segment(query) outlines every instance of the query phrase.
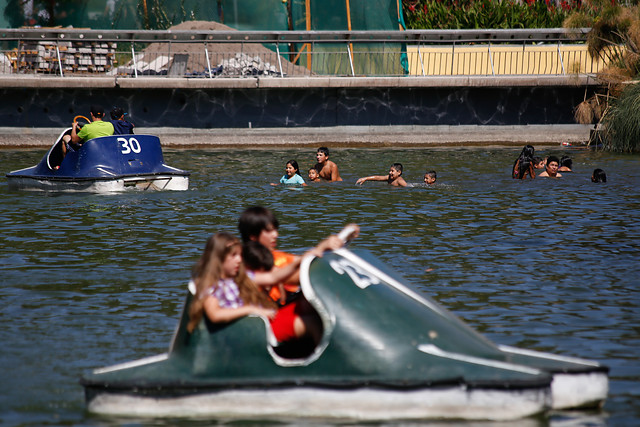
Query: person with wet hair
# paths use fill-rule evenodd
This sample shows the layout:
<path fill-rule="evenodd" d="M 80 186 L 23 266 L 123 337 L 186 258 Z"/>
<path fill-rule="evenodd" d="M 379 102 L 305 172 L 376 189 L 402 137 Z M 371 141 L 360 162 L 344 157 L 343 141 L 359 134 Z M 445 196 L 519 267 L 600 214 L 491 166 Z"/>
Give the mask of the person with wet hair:
<path fill-rule="evenodd" d="M 561 172 L 572 172 L 572 160 L 569 156 L 563 155 L 560 160 L 559 162 L 559 166 L 558 171 Z"/>
<path fill-rule="evenodd" d="M 281 178 L 279 182 L 280 184 L 293 185 L 300 185 L 305 186 L 307 185 L 301 175 L 298 164 L 296 160 L 289 160 L 285 166 L 285 174 Z M 270 185 L 279 185 L 277 184 L 273 183 Z"/>
<path fill-rule="evenodd" d="M 530 145 L 526 145 L 522 150 L 518 157 L 514 163 L 512 169 L 512 179 L 524 179 L 527 175 L 534 180 L 535 176 L 534 159 L 535 148 Z"/>
<path fill-rule="evenodd" d="M 591 181 L 595 183 L 606 183 L 607 180 L 605 171 L 599 168 L 595 168 L 593 172 L 591 177 Z"/>
<path fill-rule="evenodd" d="M 333 161 L 329 160 L 329 149 L 326 147 L 319 147 L 316 153 L 316 158 L 317 162 L 314 167 L 319 171 L 320 178 L 324 180 L 329 182 L 342 181 L 337 166 Z"/>
<path fill-rule="evenodd" d="M 555 156 L 549 156 L 547 159 L 547 163 L 544 171 L 538 176 L 543 177 L 547 177 L 558 178 L 563 176 L 558 172 L 559 164 L 559 159 Z"/>
<path fill-rule="evenodd" d="M 385 176 L 381 175 L 364 177 L 358 179 L 356 182 L 357 185 L 361 185 L 367 181 L 386 181 L 389 185 L 393 186 L 406 187 L 407 185 L 406 181 L 402 177 L 403 167 L 401 163 L 393 163 L 390 167 L 389 174 Z"/>
<path fill-rule="evenodd" d="M 435 170 L 430 170 L 432 171 L 427 171 L 424 176 L 424 183 L 428 186 L 434 185 L 436 182 L 437 178 L 437 174 Z"/>

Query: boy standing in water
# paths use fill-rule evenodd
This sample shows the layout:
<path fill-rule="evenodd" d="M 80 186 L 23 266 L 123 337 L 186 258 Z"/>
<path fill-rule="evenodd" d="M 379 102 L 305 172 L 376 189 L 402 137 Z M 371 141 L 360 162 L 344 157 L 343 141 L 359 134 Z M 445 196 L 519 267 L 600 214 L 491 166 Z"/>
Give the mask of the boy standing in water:
<path fill-rule="evenodd" d="M 403 169 L 402 164 L 398 163 L 395 163 L 391 165 L 388 176 L 371 176 L 360 178 L 356 181 L 356 185 L 360 185 L 367 181 L 387 181 L 388 184 L 392 186 L 398 186 L 403 187 L 407 186 L 406 181 L 401 177 Z"/>
<path fill-rule="evenodd" d="M 338 181 L 343 181 L 339 174 L 337 165 L 333 162 L 329 160 L 329 151 L 327 147 L 319 147 L 316 154 L 317 164 L 313 167 L 319 171 L 319 176 L 324 180 L 331 182 Z"/>

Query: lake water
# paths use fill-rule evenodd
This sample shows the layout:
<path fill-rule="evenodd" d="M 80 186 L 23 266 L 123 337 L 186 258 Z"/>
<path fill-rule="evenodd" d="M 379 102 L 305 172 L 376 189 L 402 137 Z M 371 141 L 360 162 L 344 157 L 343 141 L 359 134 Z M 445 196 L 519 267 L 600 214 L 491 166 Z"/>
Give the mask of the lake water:
<path fill-rule="evenodd" d="M 505 148 L 334 149 L 331 154 L 346 181 L 332 184 L 313 184 L 305 188 L 271 187 L 282 176 L 286 160 L 297 159 L 304 170 L 313 164 L 315 149 L 292 148 L 261 150 L 222 149 L 166 151 L 167 164 L 192 171 L 189 192 L 132 192 L 110 195 L 9 192 L 5 181 L 0 186 L 0 343 L 0 426 L 62 425 L 193 425 L 194 421 L 105 418 L 86 413 L 79 377 L 89 369 L 166 352 L 179 312 L 190 270 L 211 232 L 236 230 L 238 216 L 248 205 L 266 205 L 275 211 L 281 223 L 279 248 L 296 252 L 351 222 L 360 223 L 363 231 L 353 246 L 369 249 L 424 293 L 434 298 L 494 342 L 596 360 L 611 367 L 609 397 L 602 411 L 557 413 L 535 421 L 536 425 L 640 426 L 640 157 L 580 151 L 571 152 L 575 171 L 559 179 L 511 180 L 509 170 L 520 149 Z M 406 180 L 416 186 L 395 189 L 377 181 L 354 186 L 357 177 L 385 173 L 392 162 L 404 163 Z M 46 150 L 0 150 L 0 173 L 36 164 Z M 426 169 L 438 170 L 438 183 L 431 189 L 420 184 Z M 608 174 L 607 184 L 590 183 L 591 171 L 598 166 Z M 539 149 L 537 154 L 564 154 L 560 147 Z M 229 420 L 204 420 L 197 423 L 205 426 Z M 494 425 L 490 423 L 454 423 L 462 426 Z"/>

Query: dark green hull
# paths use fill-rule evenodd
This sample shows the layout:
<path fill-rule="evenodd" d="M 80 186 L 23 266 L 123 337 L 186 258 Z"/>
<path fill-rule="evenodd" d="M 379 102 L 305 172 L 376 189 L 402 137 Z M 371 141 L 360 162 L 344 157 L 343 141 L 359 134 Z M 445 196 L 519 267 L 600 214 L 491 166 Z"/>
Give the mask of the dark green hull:
<path fill-rule="evenodd" d="M 606 368 L 592 362 L 496 346 L 436 303 L 419 294 L 365 251 L 352 252 L 344 249 L 321 257 L 304 259 L 301 269 L 302 292 L 319 313 L 324 325 L 324 337 L 319 347 L 273 347 L 275 341 L 265 320 L 257 317 L 248 317 L 221 327 L 203 321 L 192 335 L 186 332 L 186 317 L 184 313 L 168 353 L 154 358 L 97 370 L 83 377 L 89 410 L 102 413 L 179 416 L 201 415 L 255 417 L 330 417 L 368 419 L 462 418 L 467 419 L 511 419 L 524 417 L 556 407 L 600 405 L 606 397 L 608 381 Z M 592 391 L 567 397 L 564 384 Z"/>

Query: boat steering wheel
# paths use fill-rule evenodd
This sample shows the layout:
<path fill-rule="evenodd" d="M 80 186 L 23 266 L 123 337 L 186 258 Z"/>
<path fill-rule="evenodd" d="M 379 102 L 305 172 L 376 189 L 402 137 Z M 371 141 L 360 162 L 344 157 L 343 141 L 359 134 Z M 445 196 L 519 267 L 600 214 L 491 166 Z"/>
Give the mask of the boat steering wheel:
<path fill-rule="evenodd" d="M 78 127 L 80 128 L 86 124 L 92 123 L 91 122 L 87 117 L 80 115 L 77 116 L 75 116 L 73 120 L 73 123 L 78 123 Z M 81 119 L 85 121 L 87 123 L 81 123 L 80 124 L 79 119 Z"/>

